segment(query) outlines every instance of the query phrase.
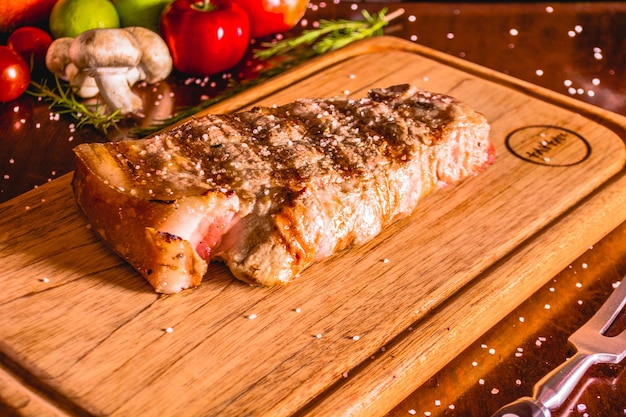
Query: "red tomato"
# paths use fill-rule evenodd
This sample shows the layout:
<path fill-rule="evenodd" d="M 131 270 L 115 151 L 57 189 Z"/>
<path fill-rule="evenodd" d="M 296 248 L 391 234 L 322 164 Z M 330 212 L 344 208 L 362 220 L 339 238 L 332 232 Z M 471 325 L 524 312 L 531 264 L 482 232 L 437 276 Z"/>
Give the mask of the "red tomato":
<path fill-rule="evenodd" d="M 5 102 L 13 100 L 22 95 L 28 86 L 30 79 L 29 67 L 24 59 L 16 52 L 5 46 L 0 46 L 0 102 Z"/>
<path fill-rule="evenodd" d="M 233 67 L 242 59 L 248 47 L 250 39 L 249 19 L 245 11 L 238 5 L 228 0 L 197 1 L 193 0 L 176 0 L 164 9 L 160 23 L 160 32 L 168 45 L 173 59 L 173 65 L 178 71 L 189 74 L 206 76 L 221 72 Z"/>
<path fill-rule="evenodd" d="M 52 37 L 45 31 L 36 27 L 24 26 L 12 32 L 7 41 L 7 46 L 17 52 L 30 64 L 32 59 L 33 67 L 43 67 L 47 50 L 52 42 Z"/>
<path fill-rule="evenodd" d="M 233 0 L 241 5 L 250 17 L 251 35 L 252 38 L 257 38 L 289 30 L 297 24 L 306 12 L 309 0 Z"/>

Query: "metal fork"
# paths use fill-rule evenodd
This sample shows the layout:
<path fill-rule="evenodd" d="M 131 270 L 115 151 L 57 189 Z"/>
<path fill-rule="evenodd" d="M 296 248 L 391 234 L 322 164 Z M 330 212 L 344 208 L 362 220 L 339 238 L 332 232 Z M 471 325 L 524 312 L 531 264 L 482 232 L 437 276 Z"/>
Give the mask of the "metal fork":
<path fill-rule="evenodd" d="M 594 364 L 605 363 L 618 364 L 626 355 L 626 331 L 612 337 L 604 335 L 619 315 L 626 303 L 626 276 L 607 300 L 588 322 L 581 327 L 567 339 L 577 352 L 570 358 L 552 371 L 535 384 L 532 397 L 523 397 L 499 409 L 492 417 L 551 417 L 551 410 L 556 410 L 563 404 L 587 370 Z"/>

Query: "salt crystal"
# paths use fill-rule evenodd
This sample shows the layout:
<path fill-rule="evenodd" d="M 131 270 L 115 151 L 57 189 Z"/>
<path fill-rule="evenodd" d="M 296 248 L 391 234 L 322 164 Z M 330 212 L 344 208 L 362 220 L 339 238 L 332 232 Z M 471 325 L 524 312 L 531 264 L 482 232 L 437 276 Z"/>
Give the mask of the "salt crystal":
<path fill-rule="evenodd" d="M 513 28 L 511 30 L 510 28 L 509 34 L 512 36 L 517 36 L 519 33 L 517 29 Z"/>
<path fill-rule="evenodd" d="M 588 265 L 585 263 L 584 263 L 581 265 L 583 269 L 587 269 Z"/>
<path fill-rule="evenodd" d="M 41 282 L 45 283 L 49 283 L 50 281 L 48 277 L 45 277 L 41 279 Z"/>
<path fill-rule="evenodd" d="M 496 349 L 492 348 L 489 350 L 489 354 L 493 355 L 495 354 L 495 350 Z"/>
<path fill-rule="evenodd" d="M 296 308 L 294 311 L 297 313 L 301 313 L 301 308 Z"/>
<path fill-rule="evenodd" d="M 474 362 L 473 360 L 472 365 L 474 367 L 478 366 L 478 364 L 475 360 Z"/>
<path fill-rule="evenodd" d="M 583 412 L 587 410 L 587 409 L 586 405 L 581 403 L 577 405 L 577 409 L 579 412 Z"/>
<path fill-rule="evenodd" d="M 535 73 L 536 73 L 537 76 L 542 76 L 544 74 L 543 70 L 539 69 L 537 69 Z"/>
<path fill-rule="evenodd" d="M 441 401 L 439 400 L 435 400 L 435 406 L 439 407 L 441 405 Z"/>
<path fill-rule="evenodd" d="M 417 19 L 415 15 L 411 15 L 409 16 L 408 16 L 407 20 L 410 22 L 415 22 Z"/>
<path fill-rule="evenodd" d="M 549 310 L 551 308 L 549 304 L 545 304 L 544 307 L 544 309 Z"/>
<path fill-rule="evenodd" d="M 360 336 L 356 335 L 355 334 L 352 338 L 352 340 L 356 341 L 360 340 Z"/>
<path fill-rule="evenodd" d="M 552 6 L 547 6 L 545 9 L 547 13 L 553 13 L 554 9 Z"/>
<path fill-rule="evenodd" d="M 449 39 L 453 39 L 455 35 L 453 33 L 449 33 L 445 36 Z"/>
<path fill-rule="evenodd" d="M 248 319 L 253 320 L 257 318 L 257 315 L 253 313 L 253 314 L 248 315 Z"/>
<path fill-rule="evenodd" d="M 481 385 L 484 385 L 485 383 L 484 379 L 480 378 L 482 379 L 479 379 L 478 383 Z"/>
<path fill-rule="evenodd" d="M 495 395 L 499 393 L 499 389 L 495 388 L 494 387 L 491 391 L 491 394 Z"/>
<path fill-rule="evenodd" d="M 410 415 L 414 415 L 416 414 L 416 410 L 412 409 L 408 410 L 408 412 Z"/>
<path fill-rule="evenodd" d="M 525 318 L 523 317 L 519 317 L 519 320 L 522 324 L 525 320 Z"/>
<path fill-rule="evenodd" d="M 165 329 L 165 332 L 168 333 L 173 333 L 173 331 L 174 331 L 172 327 L 169 327 Z"/>
<path fill-rule="evenodd" d="M 320 333 L 318 333 L 315 337 L 318 339 L 322 338 L 322 334 Z"/>

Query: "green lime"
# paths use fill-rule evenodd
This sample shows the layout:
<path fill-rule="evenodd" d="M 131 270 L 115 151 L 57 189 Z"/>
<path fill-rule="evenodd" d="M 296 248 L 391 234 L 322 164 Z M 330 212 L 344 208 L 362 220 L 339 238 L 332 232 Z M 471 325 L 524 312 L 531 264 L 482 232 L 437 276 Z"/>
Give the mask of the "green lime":
<path fill-rule="evenodd" d="M 118 13 L 113 3 L 109 0 L 59 0 L 52 9 L 49 19 L 49 27 L 52 34 L 55 38 L 66 37 L 74 38 L 83 32 L 91 29 L 106 28 L 116 28 L 120 27 L 120 22 Z"/>
<path fill-rule="evenodd" d="M 172 0 L 112 0 L 118 12 L 120 19 L 120 23 L 122 27 L 137 26 L 145 27 L 158 33 L 160 16 L 162 11 L 166 5 L 172 2 Z"/>

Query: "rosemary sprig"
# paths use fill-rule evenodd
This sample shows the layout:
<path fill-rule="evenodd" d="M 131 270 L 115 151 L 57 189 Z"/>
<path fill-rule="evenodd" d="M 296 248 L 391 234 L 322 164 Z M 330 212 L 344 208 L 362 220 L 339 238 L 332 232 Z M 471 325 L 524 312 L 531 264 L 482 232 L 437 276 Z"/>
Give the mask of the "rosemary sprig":
<path fill-rule="evenodd" d="M 28 93 L 50 103 L 49 108 L 60 114 L 66 114 L 77 121 L 76 126 L 78 128 L 85 126 L 92 126 L 100 131 L 104 134 L 112 127 L 117 128 L 117 123 L 121 121 L 123 117 L 118 110 L 112 113 L 106 113 L 106 105 L 89 105 L 82 102 L 80 98 L 76 97 L 69 85 L 65 86 L 58 77 L 55 76 L 55 82 L 56 86 L 52 88 L 47 85 L 47 80 L 43 80 L 39 83 L 31 81 Z"/>
<path fill-rule="evenodd" d="M 356 21 L 343 19 L 333 20 L 320 20 L 318 28 L 304 31 L 297 37 L 274 42 L 265 42 L 260 45 L 268 48 L 255 51 L 255 57 L 264 60 L 278 55 L 282 55 L 304 45 L 311 46 L 314 54 L 318 55 L 341 48 L 355 41 L 375 36 L 382 35 L 382 30 L 392 20 L 404 13 L 404 9 L 399 9 L 387 16 L 387 8 L 383 9 L 372 15 L 366 10 L 361 10 L 364 20 Z"/>
<path fill-rule="evenodd" d="M 342 19 L 334 20 L 320 20 L 320 24 L 317 29 L 305 31 L 297 37 L 276 42 L 262 43 L 267 49 L 254 51 L 254 57 L 261 60 L 267 60 L 280 56 L 281 60 L 275 60 L 269 68 L 259 73 L 258 77 L 241 82 L 231 80 L 227 90 L 221 94 L 203 101 L 194 106 L 182 109 L 173 116 L 143 128 L 134 128 L 128 133 L 132 136 L 142 137 L 155 133 L 164 128 L 187 118 L 205 109 L 237 94 L 252 86 L 259 84 L 287 70 L 308 59 L 345 46 L 358 40 L 383 34 L 382 29 L 391 21 L 404 13 L 404 9 L 399 9 L 387 15 L 386 8 L 372 15 L 364 9 L 362 12 L 364 21 L 356 21 Z M 298 48 L 302 46 L 312 46 L 311 48 Z"/>

